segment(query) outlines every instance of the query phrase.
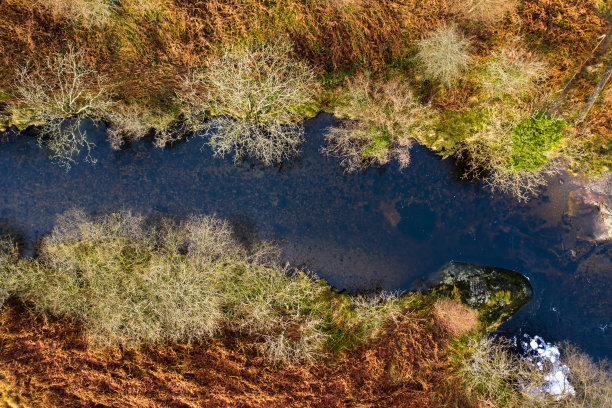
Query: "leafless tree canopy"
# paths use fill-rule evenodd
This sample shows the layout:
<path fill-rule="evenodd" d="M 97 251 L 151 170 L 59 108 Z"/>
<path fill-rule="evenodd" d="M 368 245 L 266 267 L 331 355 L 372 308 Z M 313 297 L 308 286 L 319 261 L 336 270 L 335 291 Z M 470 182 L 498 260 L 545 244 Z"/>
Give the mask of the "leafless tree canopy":
<path fill-rule="evenodd" d="M 84 150 L 89 153 L 92 145 L 87 139 L 87 135 L 81 128 L 81 120 L 86 117 L 97 119 L 112 106 L 109 86 L 105 84 L 105 79 L 87 64 L 82 52 L 70 47 L 67 52 L 48 57 L 42 67 L 38 68 L 31 64 L 20 68 L 17 74 L 17 82 L 14 90 L 23 109 L 32 122 L 40 125 L 40 140 L 43 145 L 50 149 L 55 159 L 62 164 L 69 167 L 75 156 Z"/>
<path fill-rule="evenodd" d="M 274 42 L 237 46 L 226 50 L 223 54 L 211 59 L 203 69 L 192 73 L 185 78 L 179 98 L 186 109 L 185 115 L 187 124 L 194 130 L 198 130 L 210 137 L 210 143 L 217 155 L 224 155 L 233 152 L 235 158 L 255 157 L 267 165 L 277 163 L 296 154 L 303 137 L 302 126 L 295 122 L 301 119 L 300 108 L 312 101 L 316 85 L 314 73 L 308 65 L 293 58 L 291 54 L 291 45 L 281 40 Z"/>

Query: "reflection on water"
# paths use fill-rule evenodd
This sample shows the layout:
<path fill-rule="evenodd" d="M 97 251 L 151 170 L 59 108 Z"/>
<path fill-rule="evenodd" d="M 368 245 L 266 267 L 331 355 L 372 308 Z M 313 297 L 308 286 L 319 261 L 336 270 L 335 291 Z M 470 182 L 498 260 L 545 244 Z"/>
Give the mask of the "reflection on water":
<path fill-rule="evenodd" d="M 540 334 L 550 341 L 569 339 L 596 356 L 612 356 L 612 285 L 611 244 L 594 245 L 579 239 L 564 214 L 572 181 L 553 180 L 541 199 L 522 205 L 503 197 L 493 197 L 476 184 L 458 180 L 451 160 L 441 161 L 424 148 L 414 147 L 410 167 L 401 171 L 394 165 L 353 175 L 344 175 L 334 161 L 319 154 L 324 130 L 334 120 L 326 114 L 306 123 L 307 139 L 302 158 L 281 169 L 254 167 L 246 164 L 235 166 L 228 160 L 214 158 L 199 138 L 177 145 L 169 150 L 160 150 L 146 142 L 139 142 L 120 151 L 113 151 L 102 141 L 95 151 L 97 164 L 80 163 L 67 172 L 49 161 L 32 138 L 9 136 L 10 142 L 0 144 L 0 230 L 17 235 L 30 244 L 50 229 L 57 214 L 75 206 L 97 212 L 128 208 L 148 213 L 184 216 L 190 213 L 215 214 L 233 221 L 239 234 L 248 239 L 255 236 L 279 241 L 289 262 L 308 267 L 337 287 L 351 290 L 406 289 L 430 276 L 450 259 L 513 269 L 523 273 L 530 278 L 535 291 L 534 301 L 501 328 L 508 333 L 524 330 L 531 334 Z"/>

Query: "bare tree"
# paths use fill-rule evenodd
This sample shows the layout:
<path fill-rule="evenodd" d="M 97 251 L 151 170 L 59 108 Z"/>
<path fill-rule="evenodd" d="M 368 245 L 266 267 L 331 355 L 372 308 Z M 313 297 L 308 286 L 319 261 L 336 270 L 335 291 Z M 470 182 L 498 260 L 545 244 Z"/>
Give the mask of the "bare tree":
<path fill-rule="evenodd" d="M 68 167 L 74 162 L 74 157 L 82 151 L 86 151 L 90 161 L 89 153 L 93 144 L 87 140 L 87 134 L 81 128 L 81 120 L 86 117 L 97 119 L 112 106 L 109 86 L 105 84 L 105 79 L 86 63 L 82 51 L 69 47 L 68 51 L 48 57 L 42 67 L 38 69 L 31 63 L 18 69 L 15 91 L 20 107 L 26 114 L 31 123 L 40 125 L 40 143 L 51 150 L 53 156 L 59 163 Z"/>
<path fill-rule="evenodd" d="M 247 46 L 242 45 L 228 49 L 222 54 L 211 59 L 204 69 L 193 72 L 184 79 L 179 97 L 181 104 L 186 107 L 185 117 L 187 125 L 193 130 L 198 130 L 210 138 L 210 144 L 217 155 L 224 155 L 234 152 L 234 158 L 255 157 L 267 165 L 277 163 L 296 154 L 303 137 L 303 127 L 297 122 L 303 118 L 299 110 L 312 101 L 317 85 L 313 70 L 306 64 L 292 57 L 291 45 L 284 40 Z"/>

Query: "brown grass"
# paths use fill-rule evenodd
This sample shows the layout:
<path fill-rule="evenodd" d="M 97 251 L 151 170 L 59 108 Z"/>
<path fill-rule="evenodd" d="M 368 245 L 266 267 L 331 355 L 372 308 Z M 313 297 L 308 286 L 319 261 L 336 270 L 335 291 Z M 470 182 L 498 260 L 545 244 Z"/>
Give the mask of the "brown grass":
<path fill-rule="evenodd" d="M 465 334 L 475 329 L 478 325 L 478 312 L 451 299 L 445 298 L 440 298 L 434 305 L 433 315 L 438 325 L 443 328 L 452 335 L 457 336 Z"/>
<path fill-rule="evenodd" d="M 255 39 L 264 40 L 285 36 L 294 44 L 296 54 L 312 63 L 321 73 L 358 66 L 379 69 L 415 55 L 415 42 L 452 16 L 451 6 L 457 3 L 447 0 L 401 1 L 397 0 L 347 1 L 315 0 L 311 1 L 283 0 L 272 3 L 261 0 L 238 1 L 234 0 L 160 0 L 153 2 L 138 0 L 124 0 L 113 6 L 110 22 L 93 30 L 52 12 L 36 1 L 6 0 L 0 4 L 0 66 L 0 88 L 9 89 L 15 66 L 32 59 L 44 60 L 50 54 L 66 48 L 71 42 L 85 51 L 91 63 L 117 86 L 118 97 L 127 103 L 136 102 L 144 106 L 166 105 L 182 74 L 189 68 L 202 63 L 221 48 L 241 40 Z M 597 36 L 605 32 L 606 23 L 597 13 L 594 0 L 526 0 L 506 19 L 493 25 L 476 29 L 468 24 L 460 23 L 473 45 L 475 54 L 482 55 L 509 35 L 523 34 L 530 48 L 544 48 L 552 79 L 549 85 L 557 90 L 593 47 Z M 446 105 L 450 95 L 440 95 L 440 101 Z"/>
<path fill-rule="evenodd" d="M 516 12 L 516 16 L 519 20 L 524 36 L 531 47 L 538 47 L 546 51 L 545 55 L 549 66 L 548 74 L 551 79 L 550 87 L 554 89 L 560 89 L 588 55 L 597 42 L 597 37 L 606 32 L 607 22 L 597 14 L 595 0 L 546 0 L 542 1 L 534 0 L 522 1 Z"/>
<path fill-rule="evenodd" d="M 111 2 L 107 0 L 41 0 L 41 4 L 47 8 L 49 13 L 55 17 L 64 18 L 73 21 L 78 24 L 84 24 L 91 27 L 99 26 L 103 26 L 109 21 L 111 12 Z"/>
<path fill-rule="evenodd" d="M 497 22 L 516 7 L 516 0 L 457 0 L 453 6 L 452 10 L 456 12 L 464 18 L 479 23 L 488 24 L 492 24 Z"/>
<path fill-rule="evenodd" d="M 13 388 L 10 384 L 6 382 L 6 381 L 2 375 L 0 375 L 0 407 L 5 408 L 29 408 L 29 405 L 25 401 Z"/>
<path fill-rule="evenodd" d="M 408 312 L 408 317 L 398 324 L 388 323 L 378 342 L 351 350 L 334 364 L 320 363 L 314 366 L 271 366 L 250 346 L 246 338 L 230 332 L 205 344 L 161 346 L 128 350 L 114 350 L 95 353 L 88 348 L 79 326 L 68 321 L 34 315 L 22 304 L 11 302 L 2 310 L 0 337 L 8 346 L 7 352 L 0 355 L 0 362 L 6 369 L 15 388 L 38 406 L 53 407 L 83 407 L 94 406 L 127 407 L 333 407 L 365 406 L 372 407 L 409 407 L 472 406 L 462 399 L 459 387 L 448 382 L 450 366 L 445 350 L 448 344 L 446 334 L 432 327 L 433 318 Z"/>

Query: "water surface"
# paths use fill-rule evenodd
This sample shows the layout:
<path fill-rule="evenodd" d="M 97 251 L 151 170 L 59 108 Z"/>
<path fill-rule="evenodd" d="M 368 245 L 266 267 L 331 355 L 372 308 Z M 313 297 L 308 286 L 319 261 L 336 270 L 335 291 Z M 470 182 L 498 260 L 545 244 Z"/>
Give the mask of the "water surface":
<path fill-rule="evenodd" d="M 52 163 L 33 138 L 11 134 L 8 141 L 0 144 L 0 230 L 17 235 L 31 247 L 40 236 L 50 230 L 57 215 L 73 207 L 83 208 L 92 213 L 128 208 L 147 213 L 165 214 L 182 217 L 194 213 L 213 214 L 232 220 L 238 234 L 246 238 L 259 237 L 278 241 L 288 262 L 308 267 L 337 287 L 354 291 L 407 289 L 426 279 L 450 260 L 461 261 L 513 269 L 529 277 L 535 292 L 534 300 L 501 328 L 504 333 L 513 334 L 522 331 L 543 336 L 547 341 L 571 340 L 596 357 L 612 357 L 612 243 L 593 244 L 578 238 L 579 232 L 566 216 L 568 195 L 574 187 L 570 178 L 553 179 L 541 198 L 523 205 L 508 197 L 492 195 L 476 183 L 458 180 L 452 160 L 441 160 L 422 146 L 413 147 L 411 166 L 402 171 L 395 164 L 357 174 L 345 175 L 334 160 L 319 153 L 324 131 L 335 119 L 323 114 L 306 123 L 306 141 L 301 158 L 281 168 L 262 168 L 246 164 L 236 166 L 228 159 L 215 158 L 199 137 L 163 151 L 145 140 L 114 152 L 104 141 L 103 129 L 93 135 L 100 140 L 94 152 L 97 164 L 79 163 L 68 171 Z"/>

